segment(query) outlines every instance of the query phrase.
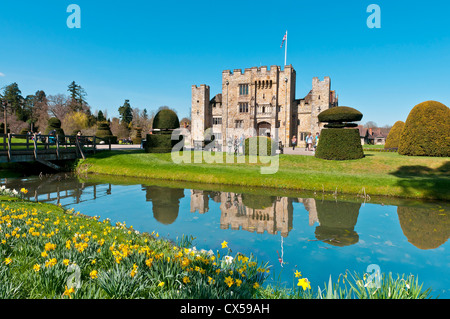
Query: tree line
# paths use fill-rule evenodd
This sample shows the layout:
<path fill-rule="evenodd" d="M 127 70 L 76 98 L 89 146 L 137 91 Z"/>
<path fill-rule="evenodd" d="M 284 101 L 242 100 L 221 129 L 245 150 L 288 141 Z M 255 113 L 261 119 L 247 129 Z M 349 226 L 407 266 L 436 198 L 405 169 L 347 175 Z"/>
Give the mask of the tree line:
<path fill-rule="evenodd" d="M 95 135 L 98 123 L 108 122 L 112 133 L 119 138 L 131 137 L 134 131 L 138 128 L 147 133 L 151 128 L 155 112 L 131 106 L 129 99 L 125 99 L 124 104 L 118 107 L 119 117 L 108 117 L 107 109 L 93 111 L 86 98 L 87 94 L 82 86 L 73 81 L 67 86 L 67 94 L 48 95 L 42 90 L 38 90 L 34 93 L 24 97 L 17 83 L 12 83 L 0 89 L 0 106 L 1 110 L 0 119 L 0 134 L 4 134 L 4 123 L 6 114 L 8 132 L 24 134 L 28 132 L 44 132 L 50 118 L 55 117 L 61 121 L 63 130 L 69 135 L 74 134 L 80 131 L 85 135 Z M 156 112 L 163 108 L 170 108 L 162 105 Z"/>

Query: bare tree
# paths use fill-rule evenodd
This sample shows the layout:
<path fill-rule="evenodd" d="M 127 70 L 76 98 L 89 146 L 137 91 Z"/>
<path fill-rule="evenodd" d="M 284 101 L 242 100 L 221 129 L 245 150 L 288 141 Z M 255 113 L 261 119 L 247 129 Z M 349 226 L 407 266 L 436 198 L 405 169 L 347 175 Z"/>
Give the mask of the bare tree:
<path fill-rule="evenodd" d="M 48 111 L 50 115 L 55 117 L 62 121 L 67 114 L 71 111 L 68 105 L 69 105 L 69 99 L 66 95 L 62 94 L 55 94 L 57 95 L 52 95 L 48 96 Z"/>

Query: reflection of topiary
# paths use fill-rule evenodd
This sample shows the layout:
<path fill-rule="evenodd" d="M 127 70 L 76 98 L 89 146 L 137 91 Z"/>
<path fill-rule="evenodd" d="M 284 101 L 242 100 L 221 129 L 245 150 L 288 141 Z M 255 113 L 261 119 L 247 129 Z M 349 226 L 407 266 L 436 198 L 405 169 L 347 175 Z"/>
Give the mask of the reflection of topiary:
<path fill-rule="evenodd" d="M 113 144 L 117 143 L 117 137 L 112 134 L 109 123 L 105 121 L 106 122 L 99 122 L 98 125 L 96 133 L 96 136 L 101 138 L 102 139 L 106 142 L 109 143 L 109 142 Z"/>
<path fill-rule="evenodd" d="M 316 238 L 324 242 L 334 246 L 346 246 L 354 244 L 359 241 L 359 237 L 354 228 L 357 222 L 359 211 L 361 205 L 360 203 L 327 201 L 316 201 L 317 216 L 321 225 L 316 227 L 315 234 Z"/>
<path fill-rule="evenodd" d="M 397 209 L 399 220 L 403 233 L 411 244 L 420 249 L 434 249 L 444 244 L 447 240 L 450 234 L 450 219 L 447 211 L 441 212 L 438 209 L 413 207 L 399 206 Z"/>
<path fill-rule="evenodd" d="M 153 215 L 156 220 L 161 223 L 167 225 L 171 224 L 177 219 L 180 207 L 180 199 L 184 197 L 184 189 L 174 188 L 168 188 L 156 186 L 144 186 L 146 193 L 146 200 L 152 202 Z"/>
<path fill-rule="evenodd" d="M 179 121 L 178 117 L 175 112 L 169 109 L 163 109 L 158 112 L 155 116 L 153 122 L 152 128 L 155 129 L 176 129 L 180 127 Z"/>
<path fill-rule="evenodd" d="M 419 156 L 439 156 L 443 157 L 450 156 L 450 109 L 442 103 L 434 101 L 427 101 L 419 104 L 414 107 L 409 114 L 404 126 L 400 139 L 398 152 L 402 155 Z"/>
<path fill-rule="evenodd" d="M 254 137 L 250 137 L 246 139 L 245 140 L 245 155 L 269 156 L 273 155 L 276 148 L 276 144 L 275 146 L 274 143 L 271 138 L 262 136 L 256 136 Z"/>
<path fill-rule="evenodd" d="M 272 207 L 273 206 L 276 199 L 276 197 L 274 196 L 259 195 L 251 194 L 245 193 L 247 194 L 242 194 L 242 202 L 246 207 L 256 209 L 264 209 L 268 207 Z"/>
<path fill-rule="evenodd" d="M 320 141 L 317 146 L 315 156 L 319 158 L 330 160 L 343 160 L 358 159 L 364 157 L 364 155 L 358 130 L 344 127 L 355 127 L 356 123 L 347 123 L 354 121 L 360 121 L 364 115 L 355 109 L 348 107 L 334 107 L 321 112 L 318 116 L 319 122 L 329 122 L 321 132 Z"/>
<path fill-rule="evenodd" d="M 403 121 L 397 121 L 391 129 L 386 139 L 386 142 L 384 147 L 385 149 L 390 148 L 398 148 L 399 143 L 401 134 L 405 124 Z"/>

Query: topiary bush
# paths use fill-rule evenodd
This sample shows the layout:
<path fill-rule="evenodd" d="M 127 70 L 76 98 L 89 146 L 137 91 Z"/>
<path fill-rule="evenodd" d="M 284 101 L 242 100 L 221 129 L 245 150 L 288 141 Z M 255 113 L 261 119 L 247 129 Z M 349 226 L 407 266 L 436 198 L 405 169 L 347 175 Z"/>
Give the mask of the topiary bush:
<path fill-rule="evenodd" d="M 357 110 L 353 108 L 344 106 L 339 106 L 341 107 L 336 107 L 330 108 L 322 112 L 318 116 L 318 120 L 321 122 L 325 122 L 329 123 L 325 127 L 335 128 L 346 127 L 354 127 L 358 125 L 354 123 L 346 123 L 351 122 L 359 121 L 363 118 L 363 114 Z"/>
<path fill-rule="evenodd" d="M 344 160 L 359 159 L 364 157 L 364 153 L 362 147 L 358 129 L 351 129 L 329 128 L 321 130 L 320 140 L 317 146 L 315 156 L 319 158 L 330 160 Z"/>
<path fill-rule="evenodd" d="M 271 138 L 262 136 L 256 136 L 254 137 L 250 137 L 246 139 L 245 138 L 244 144 L 245 142 L 245 155 L 270 156 L 274 155 L 276 149 L 276 145 L 274 145 L 274 143 Z"/>
<path fill-rule="evenodd" d="M 388 136 L 387 136 L 385 145 L 384 146 L 385 149 L 392 148 L 398 148 L 401 134 L 405 124 L 403 121 L 397 121 L 393 126 L 389 132 Z"/>
<path fill-rule="evenodd" d="M 132 139 L 133 144 L 138 145 L 140 145 L 142 141 L 142 128 L 138 127 L 135 128 L 135 133 L 133 138 Z"/>
<path fill-rule="evenodd" d="M 166 153 L 171 152 L 173 148 L 183 137 L 181 136 L 176 140 L 172 140 L 172 134 L 173 130 L 180 128 L 179 121 L 178 117 L 175 112 L 169 109 L 163 109 L 158 112 L 155 116 L 152 127 L 153 127 L 153 134 L 146 134 L 146 141 L 144 144 L 144 148 L 145 152 L 150 153 Z M 163 131 L 154 131 L 157 129 L 161 130 Z"/>
<path fill-rule="evenodd" d="M 334 107 L 321 112 L 318 116 L 319 122 L 328 122 L 321 131 L 319 142 L 316 149 L 315 157 L 330 160 L 346 160 L 363 158 L 364 154 L 359 134 L 359 130 L 345 127 L 355 127 L 357 123 L 348 123 L 354 121 L 360 121 L 363 116 L 360 112 L 353 108 L 347 107 Z"/>
<path fill-rule="evenodd" d="M 65 135 L 64 131 L 61 127 L 61 121 L 58 119 L 54 117 L 48 120 L 48 123 L 46 128 L 44 132 L 44 135 L 49 135 L 53 130 L 55 131 L 55 135 L 58 135 L 59 139 L 58 137 L 60 143 L 63 143 L 65 139 Z"/>
<path fill-rule="evenodd" d="M 182 138 L 182 136 L 180 136 L 180 140 L 172 140 L 171 138 L 171 134 L 147 134 L 146 137 L 146 141 L 144 144 L 144 148 L 145 152 L 150 153 L 167 153 L 171 152 L 173 148 Z"/>
<path fill-rule="evenodd" d="M 409 114 L 400 137 L 398 153 L 402 155 L 417 156 L 429 156 L 446 157 L 450 156 L 450 109 L 445 105 L 436 101 L 425 101 L 415 106 Z"/>
<path fill-rule="evenodd" d="M 152 128 L 155 129 L 176 129 L 180 127 L 179 121 L 178 117 L 175 112 L 169 109 L 163 109 L 158 112 L 155 116 L 153 120 Z"/>
<path fill-rule="evenodd" d="M 117 136 L 114 136 L 111 131 L 109 123 L 105 121 L 106 122 L 99 122 L 97 127 L 96 136 L 99 137 L 105 141 L 105 143 L 117 144 Z"/>

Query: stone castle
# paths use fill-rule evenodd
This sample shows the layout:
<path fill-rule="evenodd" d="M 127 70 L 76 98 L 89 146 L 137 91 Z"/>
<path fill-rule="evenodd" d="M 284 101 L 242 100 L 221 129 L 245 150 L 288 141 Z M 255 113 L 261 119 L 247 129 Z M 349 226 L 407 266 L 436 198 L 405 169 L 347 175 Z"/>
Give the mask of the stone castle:
<path fill-rule="evenodd" d="M 243 73 L 241 69 L 227 70 L 222 71 L 222 92 L 216 95 L 211 99 L 209 85 L 192 86 L 191 127 L 191 137 L 193 145 L 200 145 L 205 139 L 205 132 L 207 128 L 215 138 L 217 150 L 225 151 L 226 146 L 233 138 L 242 136 L 247 137 L 255 135 L 271 136 L 281 142 L 283 146 L 291 145 L 290 139 L 295 135 L 300 147 L 305 145 L 306 136 L 310 133 L 314 135 L 323 128 L 323 124 L 318 122 L 318 114 L 327 109 L 338 105 L 338 98 L 334 90 L 331 90 L 331 79 L 326 76 L 322 82 L 315 76 L 312 81 L 312 90 L 302 99 L 296 99 L 295 95 L 296 81 L 296 72 L 291 65 L 286 65 L 283 71 L 280 66 L 271 66 L 269 70 L 266 66 L 246 68 Z"/>

